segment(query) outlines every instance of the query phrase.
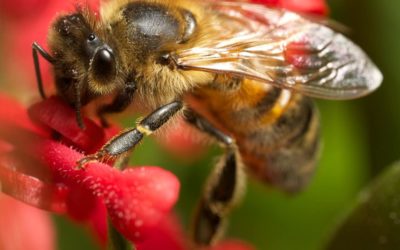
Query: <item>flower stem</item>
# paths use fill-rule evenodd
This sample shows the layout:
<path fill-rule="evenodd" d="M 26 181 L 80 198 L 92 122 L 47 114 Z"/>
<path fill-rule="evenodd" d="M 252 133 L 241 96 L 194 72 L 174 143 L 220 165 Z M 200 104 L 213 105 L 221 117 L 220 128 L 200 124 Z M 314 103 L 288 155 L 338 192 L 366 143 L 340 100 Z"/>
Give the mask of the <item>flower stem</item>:
<path fill-rule="evenodd" d="M 108 243 L 107 250 L 136 250 L 134 244 L 130 242 L 123 236 L 117 231 L 111 222 L 111 221 L 108 217 L 108 236 L 109 240 Z"/>

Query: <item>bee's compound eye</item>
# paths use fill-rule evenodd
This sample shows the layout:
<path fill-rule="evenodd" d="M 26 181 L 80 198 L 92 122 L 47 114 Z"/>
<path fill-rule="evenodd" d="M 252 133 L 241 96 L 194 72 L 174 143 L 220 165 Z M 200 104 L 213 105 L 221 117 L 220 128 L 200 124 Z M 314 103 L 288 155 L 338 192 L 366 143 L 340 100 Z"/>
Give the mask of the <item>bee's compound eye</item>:
<path fill-rule="evenodd" d="M 94 77 L 105 81 L 111 79 L 115 76 L 116 72 L 116 64 L 114 55 L 113 51 L 107 48 L 102 48 L 98 50 L 97 50 L 93 58 L 92 62 L 91 67 L 93 71 L 93 75 Z"/>
<path fill-rule="evenodd" d="M 181 39 L 178 43 L 184 43 L 188 41 L 192 36 L 196 30 L 197 26 L 197 22 L 195 17 L 194 16 L 190 11 L 183 9 L 181 11 L 185 21 L 185 26 L 186 24 L 185 30 Z"/>

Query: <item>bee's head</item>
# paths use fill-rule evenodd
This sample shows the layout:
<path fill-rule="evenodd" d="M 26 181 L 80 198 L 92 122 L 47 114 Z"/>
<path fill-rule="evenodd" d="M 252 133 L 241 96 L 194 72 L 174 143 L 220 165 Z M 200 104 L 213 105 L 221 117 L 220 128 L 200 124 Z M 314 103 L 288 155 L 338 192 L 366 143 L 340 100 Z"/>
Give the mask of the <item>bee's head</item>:
<path fill-rule="evenodd" d="M 56 84 L 60 95 L 65 97 L 69 102 L 76 102 L 76 89 L 79 87 L 81 102 L 87 102 L 92 97 L 101 94 L 111 92 L 113 88 L 113 82 L 117 74 L 117 66 L 116 53 L 109 41 L 106 41 L 106 36 L 95 20 L 80 12 L 68 15 L 63 15 L 57 18 L 52 27 L 49 33 L 49 45 L 56 62 L 55 69 Z"/>

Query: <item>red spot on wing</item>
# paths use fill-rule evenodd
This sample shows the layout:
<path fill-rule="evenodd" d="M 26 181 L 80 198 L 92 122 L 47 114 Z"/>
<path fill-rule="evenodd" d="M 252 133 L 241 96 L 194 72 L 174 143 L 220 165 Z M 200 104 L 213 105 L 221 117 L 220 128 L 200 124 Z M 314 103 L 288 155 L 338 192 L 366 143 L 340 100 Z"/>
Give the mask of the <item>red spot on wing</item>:
<path fill-rule="evenodd" d="M 296 68 L 300 70 L 308 70 L 310 71 L 320 69 L 323 65 L 323 60 L 319 57 L 317 52 L 310 45 L 310 44 L 304 41 L 299 42 L 292 42 L 286 46 L 284 53 L 285 60 Z"/>

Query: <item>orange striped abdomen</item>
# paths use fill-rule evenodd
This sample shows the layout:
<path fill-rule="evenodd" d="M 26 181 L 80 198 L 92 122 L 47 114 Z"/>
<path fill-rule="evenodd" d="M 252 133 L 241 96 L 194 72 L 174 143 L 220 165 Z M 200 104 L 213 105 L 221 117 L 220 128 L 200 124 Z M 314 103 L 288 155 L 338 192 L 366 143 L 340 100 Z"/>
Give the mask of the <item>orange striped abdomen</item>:
<path fill-rule="evenodd" d="M 239 88 L 232 90 L 224 90 L 213 88 L 204 88 L 199 91 L 199 99 L 211 115 L 211 120 L 218 127 L 235 138 L 244 163 L 257 178 L 290 192 L 298 191 L 307 184 L 314 171 L 318 155 L 319 141 L 319 118 L 317 109 L 311 99 L 298 94 L 294 94 L 288 91 L 275 88 L 250 80 L 242 80 Z"/>

